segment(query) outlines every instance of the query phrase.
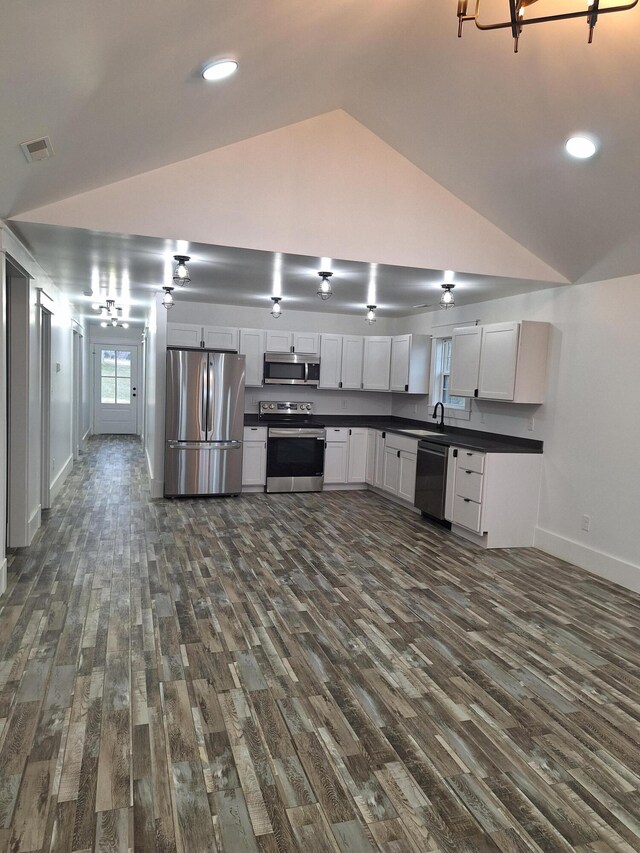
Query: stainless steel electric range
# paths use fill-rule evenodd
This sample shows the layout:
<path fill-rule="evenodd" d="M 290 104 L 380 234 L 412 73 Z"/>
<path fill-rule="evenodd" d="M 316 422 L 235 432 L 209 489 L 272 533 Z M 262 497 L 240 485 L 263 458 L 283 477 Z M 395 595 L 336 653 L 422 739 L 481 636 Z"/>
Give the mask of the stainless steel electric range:
<path fill-rule="evenodd" d="M 313 404 L 309 402 L 294 402 L 262 401 L 259 405 L 259 420 L 268 426 L 266 492 L 302 492 L 321 491 L 323 486 L 325 437 L 325 427 L 314 420 L 312 413 Z"/>

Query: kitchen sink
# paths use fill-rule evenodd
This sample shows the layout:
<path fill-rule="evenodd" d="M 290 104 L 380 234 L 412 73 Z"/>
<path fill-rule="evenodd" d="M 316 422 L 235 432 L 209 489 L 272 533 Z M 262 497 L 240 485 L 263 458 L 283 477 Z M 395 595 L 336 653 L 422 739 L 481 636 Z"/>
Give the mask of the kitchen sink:
<path fill-rule="evenodd" d="M 433 431 L 421 429 L 396 429 L 395 432 L 405 433 L 420 436 L 442 436 L 444 433 L 437 431 Z"/>

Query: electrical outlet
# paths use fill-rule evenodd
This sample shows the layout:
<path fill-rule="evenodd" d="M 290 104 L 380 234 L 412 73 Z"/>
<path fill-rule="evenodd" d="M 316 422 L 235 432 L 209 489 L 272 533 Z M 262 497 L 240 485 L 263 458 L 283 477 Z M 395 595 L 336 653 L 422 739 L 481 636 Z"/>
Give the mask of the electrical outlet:
<path fill-rule="evenodd" d="M 584 514 L 582 517 L 581 529 L 585 532 L 590 532 L 591 518 L 589 515 Z"/>
<path fill-rule="evenodd" d="M 483 424 L 485 423 L 485 412 L 481 410 L 480 413 L 480 423 Z"/>
<path fill-rule="evenodd" d="M 418 404 L 414 404 L 413 409 L 413 413 L 416 414 L 418 413 Z"/>
<path fill-rule="evenodd" d="M 347 409 L 347 402 L 344 398 L 342 401 L 341 399 L 341 408 L 343 409 Z"/>
<path fill-rule="evenodd" d="M 528 419 L 527 427 L 528 431 L 534 431 L 535 422 L 533 416 Z"/>

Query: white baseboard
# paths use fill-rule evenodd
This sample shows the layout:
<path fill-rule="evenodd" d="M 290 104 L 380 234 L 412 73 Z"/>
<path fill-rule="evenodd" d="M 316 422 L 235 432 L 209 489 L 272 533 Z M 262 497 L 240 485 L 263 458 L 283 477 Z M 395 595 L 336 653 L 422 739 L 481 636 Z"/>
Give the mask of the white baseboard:
<path fill-rule="evenodd" d="M 150 490 L 150 495 L 152 499 L 158 499 L 164 497 L 164 483 L 163 479 L 155 478 L 153 476 L 153 469 L 149 455 L 148 448 L 145 448 L 145 453 Z"/>
<path fill-rule="evenodd" d="M 50 489 L 50 504 L 52 505 L 60 492 L 65 481 L 73 466 L 73 456 L 69 456 L 61 470 L 54 480 L 51 482 Z"/>
<path fill-rule="evenodd" d="M 5 557 L 0 564 L 0 595 L 6 591 L 7 585 L 7 560 Z"/>
<path fill-rule="evenodd" d="M 640 566 L 628 562 L 596 549 L 590 548 L 576 541 L 563 537 L 543 528 L 537 527 L 535 531 L 535 539 L 534 544 L 537 548 L 635 592 L 640 592 Z"/>
<path fill-rule="evenodd" d="M 29 519 L 27 529 L 27 533 L 28 543 L 31 544 L 35 535 L 41 524 L 41 505 L 38 506 Z"/>
<path fill-rule="evenodd" d="M 351 490 L 365 490 L 368 488 L 366 484 L 362 483 L 346 483 L 326 484 L 326 482 L 323 486 L 323 491 L 331 491 L 338 490 L 342 491 Z"/>
<path fill-rule="evenodd" d="M 265 485 L 242 485 L 242 493 L 264 493 L 265 489 Z"/>

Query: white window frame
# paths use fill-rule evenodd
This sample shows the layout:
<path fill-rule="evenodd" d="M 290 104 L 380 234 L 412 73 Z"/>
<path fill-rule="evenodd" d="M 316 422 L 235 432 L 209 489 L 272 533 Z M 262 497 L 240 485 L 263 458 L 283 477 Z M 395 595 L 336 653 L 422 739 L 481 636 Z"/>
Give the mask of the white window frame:
<path fill-rule="evenodd" d="M 444 352 L 443 343 L 451 338 L 450 334 L 442 333 L 444 334 L 432 337 L 431 378 L 430 386 L 431 390 L 431 399 L 434 405 L 438 402 L 442 402 L 443 398 L 444 373 Z M 453 406 L 445 405 L 444 416 L 449 419 L 469 420 L 471 416 L 471 402 L 470 398 L 458 398 L 464 401 L 463 406 Z"/>

